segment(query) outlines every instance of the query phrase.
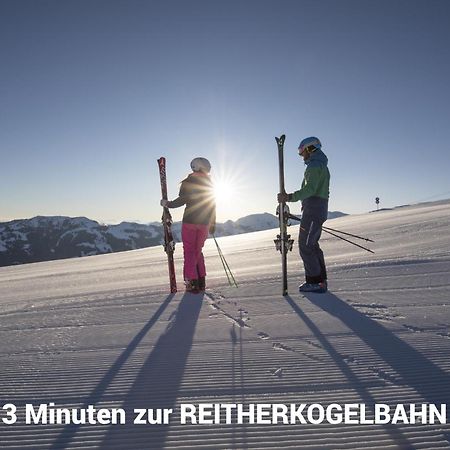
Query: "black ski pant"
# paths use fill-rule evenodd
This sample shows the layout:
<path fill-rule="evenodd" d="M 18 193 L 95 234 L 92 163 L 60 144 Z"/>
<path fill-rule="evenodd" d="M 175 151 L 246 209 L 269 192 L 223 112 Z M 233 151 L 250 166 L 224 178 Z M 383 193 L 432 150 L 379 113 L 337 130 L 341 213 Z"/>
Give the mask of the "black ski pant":
<path fill-rule="evenodd" d="M 303 260 L 306 282 L 309 283 L 318 283 L 327 280 L 327 275 L 325 262 L 323 253 L 319 245 L 319 240 L 321 236 L 322 226 L 325 220 L 319 215 L 315 215 L 304 212 L 301 219 L 299 237 L 299 250 L 302 261 Z"/>

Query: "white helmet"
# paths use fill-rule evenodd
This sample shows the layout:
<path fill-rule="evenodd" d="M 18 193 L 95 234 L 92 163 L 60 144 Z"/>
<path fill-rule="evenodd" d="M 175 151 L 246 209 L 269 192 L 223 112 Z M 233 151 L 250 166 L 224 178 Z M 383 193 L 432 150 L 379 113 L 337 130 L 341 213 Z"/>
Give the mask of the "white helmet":
<path fill-rule="evenodd" d="M 209 173 L 211 169 L 211 165 L 209 161 L 205 158 L 201 157 L 196 157 L 191 161 L 190 165 L 191 169 L 195 172 L 200 172 Z"/>

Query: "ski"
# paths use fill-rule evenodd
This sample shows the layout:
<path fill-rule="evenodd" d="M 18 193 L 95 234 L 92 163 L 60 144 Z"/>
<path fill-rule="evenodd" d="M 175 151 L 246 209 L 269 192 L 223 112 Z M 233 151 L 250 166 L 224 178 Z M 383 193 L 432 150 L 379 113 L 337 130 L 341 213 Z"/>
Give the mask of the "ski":
<path fill-rule="evenodd" d="M 167 207 L 163 207 L 162 221 L 164 232 L 164 241 L 163 245 L 168 258 L 168 263 L 170 287 L 171 293 L 177 293 L 177 288 L 173 254 L 175 249 L 175 242 L 173 236 L 171 227 L 172 225 L 172 218 L 169 210 Z M 166 168 L 166 161 L 165 157 L 162 157 L 157 160 L 159 169 L 161 187 L 162 199 L 168 200 L 167 191 Z"/>
<path fill-rule="evenodd" d="M 288 221 L 290 212 L 288 207 L 285 202 L 280 202 L 277 208 L 277 213 L 279 220 L 280 233 L 279 233 L 274 241 L 277 249 L 281 252 L 282 264 L 282 295 L 285 296 L 288 294 L 287 269 L 287 252 L 292 250 L 293 241 L 287 231 Z M 285 193 L 284 176 L 284 149 L 285 135 L 275 138 L 277 143 L 279 164 L 279 193 Z"/>

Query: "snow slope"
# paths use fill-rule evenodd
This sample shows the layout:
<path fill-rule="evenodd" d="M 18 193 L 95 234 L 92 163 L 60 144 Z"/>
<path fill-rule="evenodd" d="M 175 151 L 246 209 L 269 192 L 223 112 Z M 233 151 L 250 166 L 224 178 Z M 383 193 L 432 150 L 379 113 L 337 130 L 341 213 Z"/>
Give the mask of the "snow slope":
<path fill-rule="evenodd" d="M 280 256 L 274 248 L 275 229 L 218 239 L 240 288 L 229 288 L 213 242 L 207 241 L 205 252 L 207 260 L 209 288 L 204 297 L 183 294 L 168 295 L 166 257 L 161 247 L 84 258 L 0 268 L 0 407 L 7 402 L 17 405 L 19 419 L 15 425 L 0 424 L 0 449 L 89 448 L 150 449 L 167 448 L 254 449 L 264 448 L 319 449 L 450 449 L 450 426 L 444 425 L 242 424 L 181 425 L 178 405 L 186 403 L 294 404 L 403 403 L 450 403 L 450 201 L 398 208 L 359 216 L 348 216 L 328 221 L 327 226 L 374 238 L 374 256 L 324 233 L 322 241 L 329 268 L 330 294 L 302 296 L 295 290 L 303 275 L 296 249 L 289 257 L 290 297 L 281 297 Z M 53 402 L 60 407 L 84 408 L 91 404 L 105 408 L 173 408 L 175 412 L 169 425 L 111 425 L 26 425 L 23 416 L 25 403 L 39 404 Z M 182 246 L 177 243 L 176 258 L 179 286 L 181 291 Z M 289 228 L 295 237 L 299 226 Z"/>

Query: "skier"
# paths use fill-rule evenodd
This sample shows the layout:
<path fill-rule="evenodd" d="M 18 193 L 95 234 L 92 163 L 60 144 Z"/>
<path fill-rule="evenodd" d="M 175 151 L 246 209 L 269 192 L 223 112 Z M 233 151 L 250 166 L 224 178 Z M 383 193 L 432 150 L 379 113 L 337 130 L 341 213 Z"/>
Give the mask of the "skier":
<path fill-rule="evenodd" d="M 324 256 L 319 244 L 323 223 L 327 220 L 330 174 L 327 166 L 328 159 L 321 149 L 322 145 L 318 137 L 309 137 L 302 140 L 298 148 L 299 155 L 303 158 L 306 167 L 301 189 L 290 194 L 284 193 L 278 193 L 278 201 L 296 202 L 302 201 L 302 213 L 299 237 L 299 250 L 304 266 L 306 280 L 299 288 L 299 292 L 310 292 L 323 293 L 327 291 L 327 274 Z"/>
<path fill-rule="evenodd" d="M 182 238 L 184 250 L 184 266 L 183 273 L 186 286 L 186 291 L 194 293 L 206 290 L 206 269 L 202 249 L 209 232 L 214 234 L 216 218 L 216 208 L 213 190 L 213 185 L 209 173 L 211 169 L 210 163 L 206 158 L 198 157 L 192 160 L 190 165 L 192 172 L 181 183 L 178 198 L 172 201 L 162 199 L 160 203 L 162 207 L 175 208 L 186 205 L 182 222 Z"/>

